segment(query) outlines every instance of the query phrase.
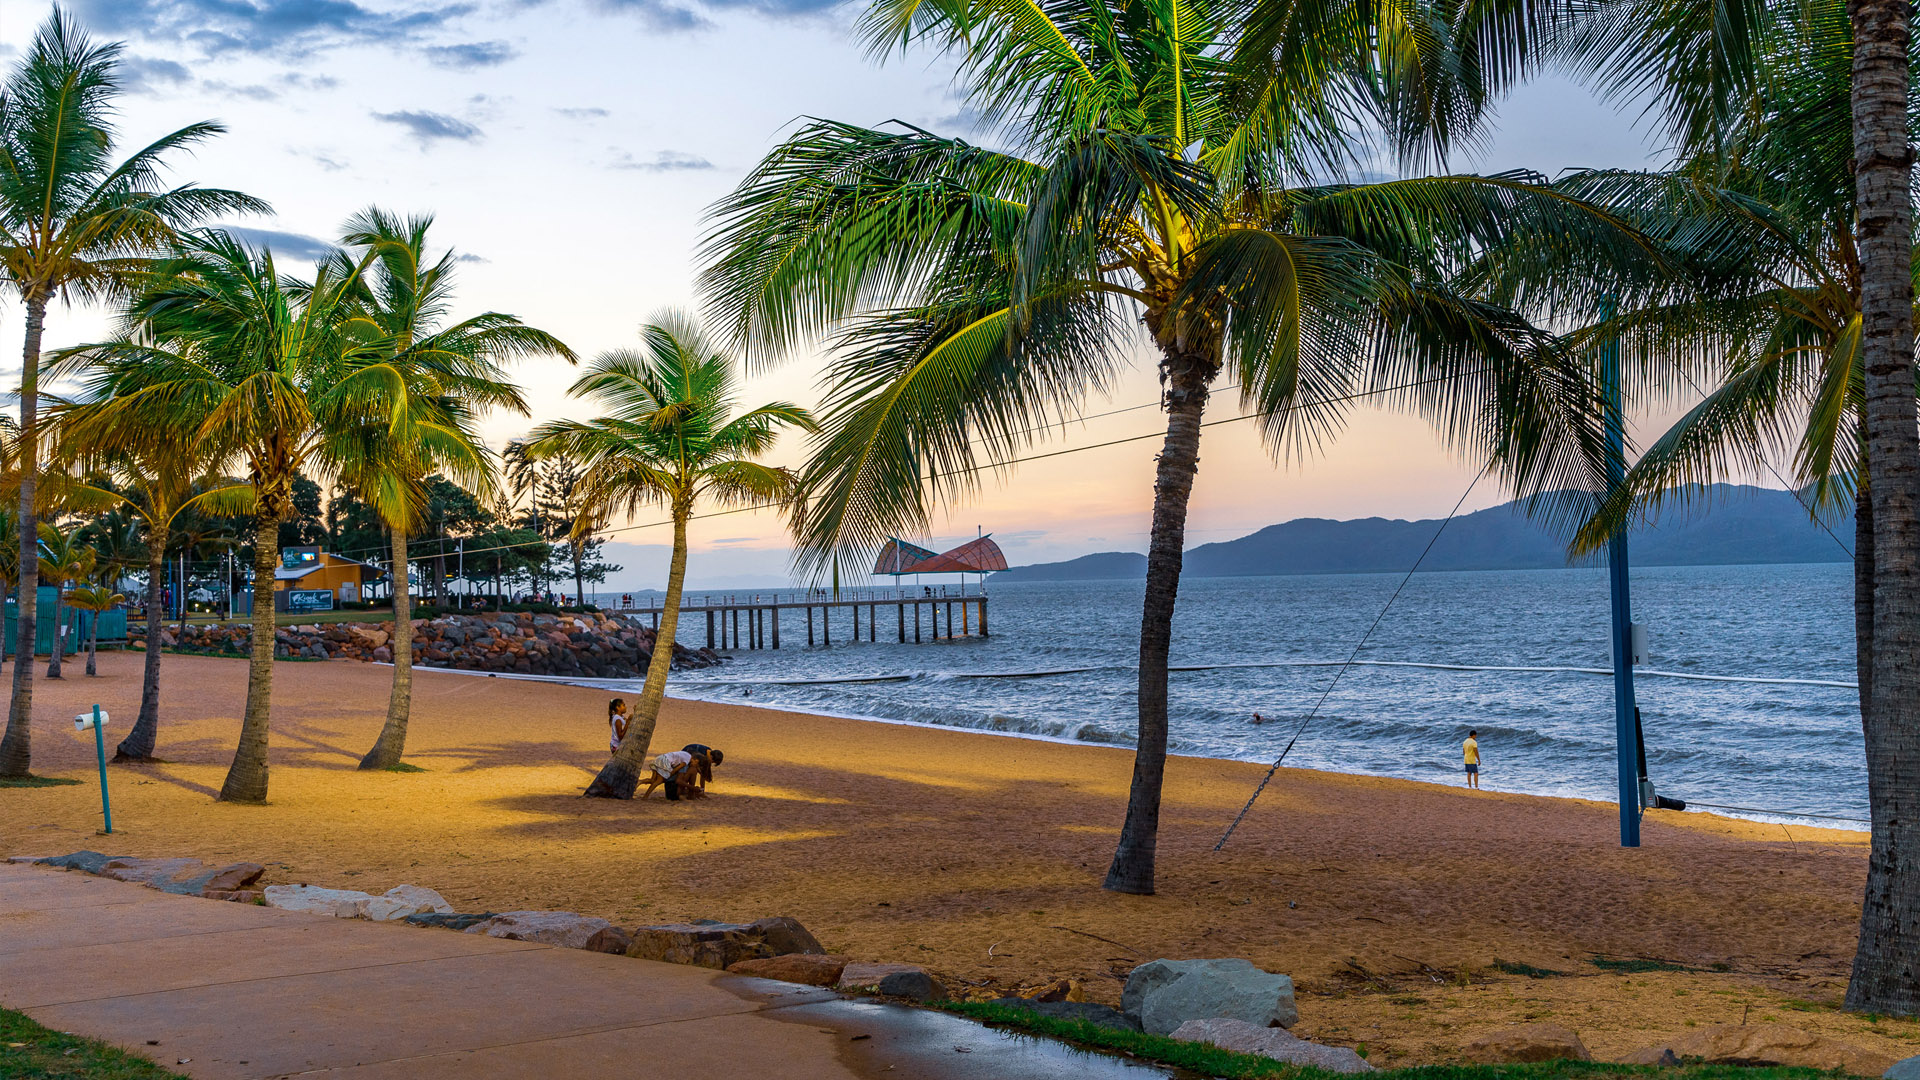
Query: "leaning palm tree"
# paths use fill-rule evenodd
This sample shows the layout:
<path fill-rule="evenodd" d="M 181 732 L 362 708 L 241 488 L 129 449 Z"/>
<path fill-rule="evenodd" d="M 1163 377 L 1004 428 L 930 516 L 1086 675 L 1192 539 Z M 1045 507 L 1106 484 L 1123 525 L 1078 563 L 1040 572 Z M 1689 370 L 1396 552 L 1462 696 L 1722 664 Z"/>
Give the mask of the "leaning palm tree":
<path fill-rule="evenodd" d="M 770 450 L 783 426 L 814 431 L 815 421 L 805 409 L 783 402 L 768 403 L 735 416 L 737 380 L 735 361 L 712 344 L 688 316 L 670 311 L 643 325 L 641 349 L 603 353 L 573 385 L 570 393 L 588 398 L 607 411 L 592 421 L 553 421 L 537 427 L 518 447 L 531 460 L 564 455 L 583 463 L 575 530 L 582 535 L 614 514 L 632 514 L 647 506 L 664 507 L 673 521 L 673 543 L 666 593 L 642 692 L 634 707 L 627 734 L 585 793 L 593 797 L 630 798 L 637 786 L 663 698 L 670 667 L 688 554 L 688 521 L 702 498 L 722 505 L 787 504 L 796 490 L 795 474 L 754 460 Z"/>
<path fill-rule="evenodd" d="M 100 619 L 103 614 L 126 602 L 127 598 L 109 587 L 100 585 L 89 585 L 71 591 L 66 598 L 70 607 L 88 613 L 82 632 L 87 652 L 86 675 L 90 677 L 97 675 L 96 664 L 97 645 Z"/>
<path fill-rule="evenodd" d="M 343 483 L 379 513 L 391 535 L 394 582 L 393 674 L 386 723 L 359 768 L 390 769 L 401 763 L 411 705 L 411 610 L 406 578 L 408 537 L 419 521 L 426 477 L 439 471 L 484 497 L 494 487 L 493 464 L 473 424 L 496 407 L 525 415 L 527 403 L 499 365 L 504 360 L 545 354 L 575 360 L 571 351 L 556 338 L 503 313 L 488 312 L 448 324 L 457 256 L 451 249 L 432 259 L 426 249 L 431 217 L 400 218 L 374 207 L 348 222 L 342 240 L 349 250 L 336 257 L 343 275 L 351 273 L 353 260 L 367 260 L 350 332 L 377 344 L 330 392 L 321 412 L 362 410 L 369 394 L 385 401 L 372 423 L 325 423 L 339 435 L 328 447 Z"/>
<path fill-rule="evenodd" d="M 175 427 L 189 434 L 214 463 L 232 463 L 253 494 L 254 597 L 247 698 L 239 745 L 219 795 L 222 800 L 259 804 L 268 796 L 267 759 L 275 626 L 273 595 L 280 523 L 294 514 L 294 482 L 303 472 L 326 469 L 325 439 L 316 405 L 367 346 L 345 333 L 359 267 L 322 263 L 309 283 L 282 277 L 270 252 L 256 252 L 226 232 L 214 231 L 184 240 L 131 303 L 125 336 L 62 354 L 80 373 L 85 399 L 97 403 L 103 417 L 98 452 L 110 456 L 133 450 L 142 425 Z M 324 410 L 331 423 L 362 425 L 378 404 L 364 399 L 359 413 L 337 403 Z"/>
<path fill-rule="evenodd" d="M 86 581 L 93 574 L 96 558 L 95 550 L 82 540 L 78 528 L 63 529 L 42 521 L 39 525 L 40 543 L 39 557 L 54 588 L 53 639 L 47 677 L 53 679 L 62 679 L 62 663 L 67 641 L 64 597 L 67 586 L 73 583 Z"/>
<path fill-rule="evenodd" d="M 161 661 L 160 630 L 164 616 L 165 562 L 169 548 L 181 537 L 175 527 L 190 518 L 213 520 L 209 514 L 236 515 L 252 511 L 251 489 L 243 483 L 207 475 L 211 462 L 194 436 L 199 422 L 185 416 L 175 425 L 152 425 L 109 401 L 62 402 L 52 415 L 62 458 L 74 460 L 87 474 L 73 481 L 67 501 L 74 507 L 137 519 L 147 576 L 146 615 L 147 630 L 140 710 L 132 728 L 116 748 L 115 761 L 153 761 L 158 733 Z M 133 422 L 132 430 L 116 431 L 111 424 Z M 110 456 L 101 448 L 117 447 Z"/>
<path fill-rule="evenodd" d="M 888 537 L 927 528 L 935 502 L 961 496 L 1113 382 L 1135 344 L 1150 344 L 1162 379 L 1166 430 L 1157 462 L 1139 650 L 1137 756 L 1126 816 L 1105 887 L 1150 894 L 1168 733 L 1168 658 L 1187 514 L 1208 400 L 1226 371 L 1274 450 L 1308 450 L 1336 430 L 1347 400 L 1384 390 L 1438 418 L 1480 460 L 1493 459 L 1519 491 L 1588 486 L 1603 472 L 1595 398 L 1575 356 L 1517 314 L 1454 288 L 1450 276 L 1516 229 L 1633 247 L 1627 234 L 1530 175 L 1428 177 L 1375 184 L 1313 183 L 1312 176 L 1337 173 L 1351 149 L 1339 121 L 1360 103 L 1343 96 L 1381 67 L 1365 32 L 1315 21 L 1291 60 L 1248 71 L 1222 60 L 1235 36 L 1234 6 L 1188 1 L 877 0 L 866 25 L 873 41 L 926 41 L 957 55 L 969 99 L 1019 152 L 998 152 L 923 131 L 812 122 L 778 148 L 717 207 L 703 287 L 730 334 L 761 355 L 781 355 L 829 334 L 836 346 L 823 431 L 805 476 L 800 568 L 821 577 L 843 558 L 866 558 Z"/>
<path fill-rule="evenodd" d="M 1858 46 L 1862 13 L 1873 13 L 1875 33 L 1887 31 L 1884 7 L 1819 0 L 1787 6 L 1744 1 L 1713 12 L 1659 0 L 1598 4 L 1585 46 L 1594 71 L 1626 85 L 1657 76 L 1680 160 L 1664 175 L 1597 174 L 1567 178 L 1659 238 L 1686 270 L 1683 293 L 1642 297 L 1594 277 L 1586 259 L 1551 269 L 1561 287 L 1621 295 L 1621 310 L 1597 329 L 1644 353 L 1649 374 L 1681 392 L 1705 393 L 1627 474 L 1626 483 L 1578 539 L 1589 548 L 1631 518 L 1696 496 L 1708 482 L 1739 475 L 1764 476 L 1781 459 L 1821 515 L 1852 503 L 1856 658 L 1874 836 L 1848 1008 L 1879 1013 L 1920 1013 L 1920 987 L 1910 960 L 1920 946 L 1920 828 L 1911 763 L 1920 757 L 1910 657 L 1920 641 L 1915 580 L 1911 339 L 1893 325 L 1906 319 L 1911 240 L 1882 204 L 1890 164 L 1861 157 L 1864 146 L 1881 141 L 1859 109 L 1864 76 L 1881 98 L 1911 80 L 1904 58 Z M 1697 19 L 1692 33 L 1671 36 L 1652 27 Z M 1736 29 L 1736 48 L 1697 48 Z M 1900 210 L 1906 214 L 1905 166 L 1898 167 Z"/>
<path fill-rule="evenodd" d="M 198 123 L 169 134 L 115 163 L 112 109 L 120 87 L 118 71 L 119 44 L 94 44 L 62 9 L 55 9 L 0 89 L 0 272 L 17 292 L 25 315 L 19 425 L 22 448 L 19 483 L 19 650 L 32 656 L 38 574 L 35 494 L 41 438 L 38 423 L 40 353 L 47 306 L 56 298 L 88 300 L 125 296 L 148 264 L 146 258 L 171 241 L 178 229 L 220 214 L 266 210 L 265 204 L 234 191 L 162 184 L 165 159 L 224 130 L 219 124 Z M 0 740 L 0 777 L 23 776 L 30 768 L 31 664 L 16 665 L 6 733 Z"/>

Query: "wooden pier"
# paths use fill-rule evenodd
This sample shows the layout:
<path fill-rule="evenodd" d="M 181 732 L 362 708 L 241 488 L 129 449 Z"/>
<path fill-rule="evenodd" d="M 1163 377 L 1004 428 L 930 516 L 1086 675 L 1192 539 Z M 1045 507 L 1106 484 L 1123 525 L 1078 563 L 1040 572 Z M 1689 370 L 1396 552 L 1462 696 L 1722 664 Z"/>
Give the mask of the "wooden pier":
<path fill-rule="evenodd" d="M 988 596 L 977 587 L 937 586 L 732 594 L 707 594 L 685 597 L 679 612 L 682 630 L 698 615 L 705 614 L 707 648 L 725 650 L 782 648 L 782 612 L 787 613 L 790 635 L 798 632 L 803 619 L 807 647 L 835 645 L 836 627 L 843 628 L 838 643 L 880 640 L 882 623 L 893 623 L 888 629 L 899 643 L 918 643 L 975 636 L 988 637 Z M 650 615 L 657 630 L 662 609 L 657 605 L 616 608 L 619 614 Z"/>

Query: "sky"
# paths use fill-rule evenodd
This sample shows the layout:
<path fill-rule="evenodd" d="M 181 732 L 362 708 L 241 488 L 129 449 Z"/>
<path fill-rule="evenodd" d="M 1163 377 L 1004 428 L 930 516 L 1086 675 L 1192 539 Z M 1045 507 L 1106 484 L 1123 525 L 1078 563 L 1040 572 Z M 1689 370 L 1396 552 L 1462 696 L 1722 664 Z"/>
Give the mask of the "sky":
<path fill-rule="evenodd" d="M 273 216 L 234 221 L 285 259 L 310 260 L 349 215 L 369 205 L 435 216 L 434 241 L 462 252 L 458 315 L 502 310 L 559 336 L 584 357 L 635 343 L 637 328 L 656 311 L 698 307 L 693 285 L 705 212 L 804 116 L 873 124 L 897 118 L 949 135 L 972 135 L 939 57 L 871 58 L 847 32 L 859 9 L 815 0 L 458 0 L 395 4 L 376 0 L 78 0 L 71 8 L 93 34 L 126 43 L 120 137 L 131 148 L 191 122 L 219 120 L 229 131 L 178 162 L 177 179 L 244 190 L 273 204 Z M 1352 414 L 1338 439 L 1307 460 L 1274 460 L 1247 423 L 1208 428 L 1188 526 L 1189 544 L 1229 539 L 1293 517 L 1443 517 L 1476 472 L 1415 418 L 1365 409 Z M 926 544 L 937 549 L 988 531 L 1016 565 L 1109 550 L 1144 550 L 1156 438 L 1022 464 L 947 511 Z M 1533 82 L 1503 104 L 1491 144 L 1454 167 L 1482 171 L 1643 165 L 1652 152 L 1633 118 L 1569 82 Z M 782 523 L 764 511 L 695 521 L 689 582 L 699 588 L 764 588 L 787 580 Z M 491 417 L 484 430 L 496 447 L 544 418 L 587 415 L 565 392 L 574 375 L 564 362 L 543 359 L 518 366 L 534 415 Z M 655 587 L 664 579 L 666 532 L 647 516 L 611 537 L 607 557 L 624 566 L 609 588 Z M 1069 425 L 1034 450 L 1039 453 L 1157 433 L 1161 416 L 1149 406 Z M 819 356 L 804 354 L 749 379 L 743 401 L 818 401 Z M 49 315 L 48 349 L 98 339 L 111 329 L 107 311 L 55 308 Z M 1109 401 L 1089 402 L 1088 414 L 1152 405 L 1158 393 L 1151 357 L 1140 355 Z M 49 8 L 14 2 L 0 8 L 0 63 L 14 61 Z M 20 309 L 0 303 L 0 343 L 19 341 Z M 1485 483 L 1468 498 L 1467 510 L 1502 502 L 1506 494 Z M 770 460 L 796 465 L 805 448 L 790 437 Z M 0 378 L 17 378 L 17 344 L 5 344 Z M 1211 418 L 1239 414 L 1234 394 L 1216 396 Z"/>

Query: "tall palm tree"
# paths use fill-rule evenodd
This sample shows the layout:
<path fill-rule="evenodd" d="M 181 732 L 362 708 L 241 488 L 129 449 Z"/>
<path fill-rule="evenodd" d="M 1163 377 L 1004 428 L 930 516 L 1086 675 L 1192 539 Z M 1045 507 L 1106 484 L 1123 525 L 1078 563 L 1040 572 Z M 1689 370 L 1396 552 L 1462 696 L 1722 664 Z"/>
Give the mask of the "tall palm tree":
<path fill-rule="evenodd" d="M 1623 233 L 1530 175 L 1429 177 L 1375 184 L 1313 183 L 1346 163 L 1350 145 L 1340 123 L 1368 103 L 1347 95 L 1419 48 L 1374 53 L 1371 35 L 1341 21 L 1309 19 L 1285 61 L 1246 69 L 1225 60 L 1237 33 L 1233 6 L 1188 0 L 1045 0 L 877 0 L 866 19 L 872 40 L 925 41 L 958 55 L 969 99 L 1019 151 L 997 152 L 914 128 L 883 130 L 819 121 L 803 127 L 716 207 L 703 286 L 730 333 L 759 352 L 778 355 L 826 333 L 835 337 L 825 428 L 803 481 L 802 568 L 818 575 L 847 554 L 864 559 L 889 536 L 926 528 L 933 501 L 971 492 L 982 469 L 1003 464 L 1115 379 L 1143 324 L 1162 379 L 1167 431 L 1157 460 L 1139 653 L 1137 758 L 1125 822 L 1105 887 L 1150 894 L 1168 730 L 1167 663 L 1188 511 L 1207 402 L 1222 371 L 1231 371 L 1272 448 L 1307 450 L 1336 430 L 1345 401 L 1371 387 L 1440 418 L 1460 444 L 1496 461 L 1519 490 L 1590 486 L 1602 463 L 1589 380 L 1551 334 L 1453 287 L 1449 277 L 1515 229 L 1631 246 Z"/>
<path fill-rule="evenodd" d="M 340 435 L 330 445 L 338 474 L 355 495 L 376 509 L 390 530 L 394 576 L 393 676 L 386 722 L 359 767 L 390 770 L 402 761 L 411 703 L 411 610 L 406 578 L 408 536 L 419 523 L 427 476 L 444 472 L 483 498 L 494 487 L 493 464 L 473 424 L 483 414 L 498 407 L 525 415 L 527 404 L 499 364 L 506 359 L 552 354 L 573 362 L 574 354 L 558 339 L 503 313 L 487 312 L 448 324 L 458 255 L 450 249 L 430 258 L 427 237 L 432 217 L 401 218 L 372 207 L 346 224 L 340 274 L 351 274 L 354 260 L 366 260 L 351 332 L 377 344 L 343 379 L 329 401 L 352 410 L 360 407 L 359 384 L 385 401 L 384 411 L 368 424 L 324 424 Z"/>
<path fill-rule="evenodd" d="M 174 542 L 187 540 L 176 532 L 177 525 L 191 518 L 214 520 L 210 515 L 238 515 L 252 511 L 251 488 L 242 483 L 206 475 L 212 462 L 195 436 L 199 423 L 188 418 L 178 425 L 156 425 L 108 400 L 61 403 L 52 415 L 62 458 L 73 460 L 90 474 L 74 480 L 67 500 L 72 507 L 137 519 L 147 576 L 146 615 L 147 631 L 140 710 L 132 728 L 116 748 L 115 761 L 154 761 L 159 718 L 160 630 L 163 621 L 167 555 Z M 112 430 L 114 423 L 133 423 L 131 431 Z"/>
<path fill-rule="evenodd" d="M 186 431 L 216 464 L 231 462 L 248 483 L 253 497 L 254 597 L 247 699 L 239 745 L 218 797 L 226 801 L 262 803 L 268 794 L 267 758 L 275 625 L 273 600 L 280 523 L 294 516 L 294 482 L 303 472 L 327 469 L 325 417 L 338 430 L 364 426 L 382 405 L 375 388 L 341 378 L 378 341 L 364 342 L 348 333 L 360 265 L 322 263 L 309 283 L 282 277 L 270 252 L 256 252 L 226 232 L 214 231 L 184 239 L 131 303 L 127 336 L 67 353 L 82 375 L 86 399 L 98 403 L 102 418 L 97 450 L 108 457 L 133 450 L 142 424 Z"/>
<path fill-rule="evenodd" d="M 112 111 L 119 89 L 119 44 L 96 44 L 57 6 L 0 89 L 0 272 L 15 289 L 25 312 L 19 427 L 22 446 L 19 486 L 19 650 L 32 656 L 38 576 L 35 494 L 41 438 L 38 423 L 40 353 L 47 306 L 56 298 L 88 300 L 126 295 L 154 252 L 175 238 L 177 230 L 215 215 L 268 209 L 260 201 L 233 191 L 162 184 L 166 158 L 225 130 L 217 124 L 200 122 L 169 134 L 115 163 Z M 0 740 L 0 777 L 24 776 L 31 766 L 31 664 L 15 667 L 6 733 Z"/>
<path fill-rule="evenodd" d="M 39 524 L 40 544 L 39 556 L 54 587 L 53 640 L 47 678 L 62 679 L 62 663 L 67 641 L 64 605 L 65 590 L 70 583 L 86 581 L 93 573 L 96 557 L 95 551 L 81 539 L 78 527 L 62 530 L 53 524 L 44 521 Z"/>
<path fill-rule="evenodd" d="M 735 361 L 709 341 L 689 316 L 669 311 L 641 327 L 641 348 L 602 353 L 573 385 L 569 393 L 590 399 L 606 412 L 591 421 L 559 420 L 540 425 L 521 443 L 519 452 L 534 461 L 562 455 L 578 460 L 585 469 L 577 488 L 580 505 L 573 529 L 583 535 L 614 514 L 632 514 L 647 506 L 665 507 L 673 521 L 673 544 L 665 598 L 644 684 L 625 737 L 585 793 L 593 797 L 630 798 L 637 786 L 657 720 L 670 668 L 688 554 L 688 521 L 702 498 L 723 505 L 786 504 L 795 492 L 797 477 L 786 469 L 753 460 L 770 450 L 783 426 L 812 432 L 816 425 L 808 410 L 778 401 L 734 415 L 738 387 Z"/>
<path fill-rule="evenodd" d="M 1910 336 L 1889 321 L 1904 321 L 1911 247 L 1905 228 L 1869 205 L 1869 191 L 1907 167 L 1861 157 L 1879 138 L 1862 128 L 1863 69 L 1910 81 L 1904 58 L 1890 75 L 1885 46 L 1855 48 L 1864 15 L 1885 31 L 1888 10 L 1827 0 L 1787 5 L 1744 0 L 1717 12 L 1645 0 L 1596 6 L 1601 18 L 1576 40 L 1594 71 L 1617 87 L 1654 79 L 1682 161 L 1666 175 L 1571 177 L 1658 236 L 1688 273 L 1685 293 L 1626 303 L 1605 330 L 1647 353 L 1651 372 L 1683 393 L 1703 383 L 1709 391 L 1628 473 L 1626 485 L 1582 533 L 1580 545 L 1595 547 L 1607 530 L 1731 474 L 1755 475 L 1783 455 L 1822 513 L 1853 502 L 1856 663 L 1867 755 L 1873 843 L 1848 1008 L 1879 1013 L 1920 1013 L 1920 981 L 1910 960 L 1920 949 L 1920 806 L 1920 730 L 1909 658 L 1920 638 L 1914 590 L 1913 383 Z M 1586 263 L 1562 267 L 1561 283 L 1593 291 Z M 1689 18 L 1698 22 L 1688 34 L 1656 33 L 1653 28 Z M 1888 263 L 1889 228 L 1899 228 L 1899 269 Z M 1902 151 L 1916 128 L 1914 115 L 1899 115 Z M 1908 421 L 1885 426 L 1889 397 Z M 1883 351 L 1889 343 L 1905 361 L 1889 369 Z M 1894 286 L 1874 275 L 1891 272 L 1902 279 Z M 1880 685 L 1893 669 L 1893 691 Z"/>

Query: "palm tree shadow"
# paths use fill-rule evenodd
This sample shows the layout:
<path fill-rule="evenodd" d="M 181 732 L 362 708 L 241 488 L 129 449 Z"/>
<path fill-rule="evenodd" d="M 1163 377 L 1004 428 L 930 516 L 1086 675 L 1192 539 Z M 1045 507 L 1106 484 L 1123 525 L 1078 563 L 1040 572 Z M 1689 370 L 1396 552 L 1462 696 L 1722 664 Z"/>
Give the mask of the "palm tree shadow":
<path fill-rule="evenodd" d="M 453 772 L 464 772 L 495 768 L 519 768 L 549 766 L 565 766 L 578 768 L 590 775 L 597 773 L 601 763 L 597 761 L 589 762 L 577 743 L 557 741 L 517 741 L 475 745 L 463 748 L 415 752 L 406 755 L 411 759 L 448 759 L 465 761 Z"/>
<path fill-rule="evenodd" d="M 164 766 L 151 765 L 141 768 L 142 773 L 154 780 L 163 782 L 212 798 L 218 798 L 219 793 L 217 789 L 169 773 Z"/>

